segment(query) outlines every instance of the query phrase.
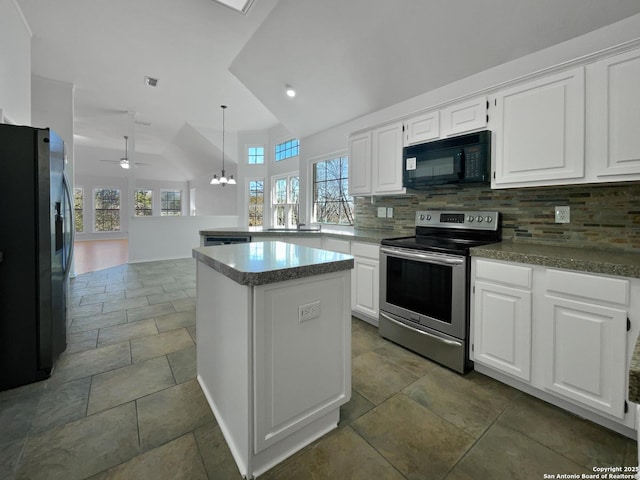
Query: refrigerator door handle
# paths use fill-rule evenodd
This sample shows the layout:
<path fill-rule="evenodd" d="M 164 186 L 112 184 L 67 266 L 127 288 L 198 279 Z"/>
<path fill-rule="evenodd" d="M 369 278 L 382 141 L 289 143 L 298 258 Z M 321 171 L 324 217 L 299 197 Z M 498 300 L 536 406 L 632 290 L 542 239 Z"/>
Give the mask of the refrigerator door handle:
<path fill-rule="evenodd" d="M 68 253 L 66 256 L 66 262 L 64 266 L 64 278 L 67 278 L 70 272 L 73 258 L 73 253 L 75 237 L 75 230 L 73 210 L 73 200 L 66 172 L 63 172 L 63 188 L 67 201 L 68 211 L 70 222 L 70 244 L 65 246 Z"/>

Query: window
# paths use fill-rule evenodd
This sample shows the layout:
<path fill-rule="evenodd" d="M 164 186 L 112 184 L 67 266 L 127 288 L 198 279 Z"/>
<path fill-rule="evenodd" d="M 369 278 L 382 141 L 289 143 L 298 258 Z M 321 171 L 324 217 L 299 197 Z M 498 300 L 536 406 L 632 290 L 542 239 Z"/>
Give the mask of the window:
<path fill-rule="evenodd" d="M 251 180 L 249 183 L 249 226 L 263 226 L 264 193 L 264 180 Z"/>
<path fill-rule="evenodd" d="M 348 195 L 348 157 L 344 156 L 337 158 L 315 163 L 313 167 L 313 215 L 316 222 L 323 223 L 353 225 L 353 198 Z"/>
<path fill-rule="evenodd" d="M 95 188 L 95 231 L 99 232 L 120 231 L 120 190 L 109 188 Z"/>
<path fill-rule="evenodd" d="M 288 175 L 286 176 L 273 178 L 273 199 L 274 227 L 295 228 L 298 224 L 299 198 L 299 175 Z"/>
<path fill-rule="evenodd" d="M 83 187 L 74 187 L 74 212 L 75 232 L 84 232 L 83 217 Z"/>
<path fill-rule="evenodd" d="M 191 187 L 190 192 L 189 198 L 190 206 L 190 216 L 195 216 L 196 214 L 196 189 Z"/>
<path fill-rule="evenodd" d="M 275 161 L 280 161 L 292 157 L 299 155 L 299 139 L 293 139 L 279 144 L 275 145 Z"/>
<path fill-rule="evenodd" d="M 161 191 L 161 216 L 181 216 L 181 191 Z"/>
<path fill-rule="evenodd" d="M 136 189 L 134 201 L 135 205 L 135 216 L 152 216 L 152 190 L 140 189 Z"/>
<path fill-rule="evenodd" d="M 251 146 L 247 148 L 247 154 L 248 164 L 252 165 L 263 164 L 264 162 L 264 146 Z"/>

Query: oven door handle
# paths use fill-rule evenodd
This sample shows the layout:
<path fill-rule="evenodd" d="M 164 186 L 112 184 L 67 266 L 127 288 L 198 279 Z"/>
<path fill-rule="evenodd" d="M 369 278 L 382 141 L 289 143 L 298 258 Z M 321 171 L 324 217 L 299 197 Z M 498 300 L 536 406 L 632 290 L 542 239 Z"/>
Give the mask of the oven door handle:
<path fill-rule="evenodd" d="M 464 258 L 460 257 L 448 256 L 431 254 L 422 252 L 418 252 L 414 250 L 402 249 L 391 249 L 382 247 L 380 252 L 392 256 L 407 259 L 420 261 L 449 266 L 458 266 L 464 264 Z"/>
<path fill-rule="evenodd" d="M 411 328 L 411 330 L 423 335 L 434 339 L 445 344 L 452 346 L 458 346 L 462 345 L 462 342 L 458 342 L 446 339 L 432 334 L 419 329 L 410 327 L 410 326 L 396 320 L 387 315 L 383 312 L 379 312 L 380 316 L 384 317 L 384 319 L 393 323 L 401 327 L 407 328 Z"/>

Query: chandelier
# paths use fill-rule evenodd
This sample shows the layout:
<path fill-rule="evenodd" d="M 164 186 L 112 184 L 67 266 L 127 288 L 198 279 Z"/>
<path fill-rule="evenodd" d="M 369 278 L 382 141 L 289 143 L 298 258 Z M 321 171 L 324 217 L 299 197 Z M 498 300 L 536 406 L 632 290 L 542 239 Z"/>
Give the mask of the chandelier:
<path fill-rule="evenodd" d="M 209 184 L 216 185 L 220 185 L 225 186 L 228 184 L 233 185 L 237 184 L 232 174 L 228 179 L 225 174 L 224 161 L 224 147 L 225 125 L 225 109 L 228 107 L 225 105 L 221 105 L 222 111 L 223 126 L 222 127 L 222 166 L 221 175 L 219 178 L 215 173 Z"/>

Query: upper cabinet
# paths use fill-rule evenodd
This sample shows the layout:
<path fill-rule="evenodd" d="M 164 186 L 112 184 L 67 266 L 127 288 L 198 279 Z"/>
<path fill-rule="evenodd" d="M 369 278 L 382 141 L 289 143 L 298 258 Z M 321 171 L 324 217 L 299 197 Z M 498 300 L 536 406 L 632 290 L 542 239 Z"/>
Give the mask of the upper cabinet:
<path fill-rule="evenodd" d="M 349 194 L 354 196 L 363 195 L 379 195 L 402 194 L 406 191 L 402 186 L 402 158 L 403 138 L 402 123 L 396 122 L 369 131 L 351 135 L 349 139 Z"/>
<path fill-rule="evenodd" d="M 403 123 L 404 136 L 403 138 L 404 146 L 421 143 L 478 130 L 486 129 L 488 121 L 487 110 L 488 106 L 486 95 L 452 105 L 441 110 L 436 110 L 407 119 Z"/>
<path fill-rule="evenodd" d="M 406 193 L 402 186 L 403 181 L 402 174 L 402 151 L 403 147 L 402 138 L 402 123 L 399 122 L 378 128 L 373 131 L 372 165 L 373 169 L 372 175 L 373 187 L 373 194 L 381 194 Z"/>
<path fill-rule="evenodd" d="M 616 176 L 633 174 L 637 177 L 640 171 L 640 49 L 597 61 L 587 67 L 587 100 L 590 108 L 587 120 L 589 163 L 595 165 L 596 175 L 600 177 L 599 181 L 615 181 L 623 179 Z"/>
<path fill-rule="evenodd" d="M 419 115 L 406 120 L 403 124 L 404 136 L 403 140 L 405 146 L 429 141 L 439 139 L 440 135 L 440 112 L 436 110 L 428 113 Z"/>
<path fill-rule="evenodd" d="M 371 195 L 371 131 L 360 133 L 349 136 L 349 157 L 348 166 L 349 182 L 348 184 L 349 194 L 353 196 L 360 195 Z"/>
<path fill-rule="evenodd" d="M 518 85 L 497 93 L 493 99 L 492 128 L 494 132 L 494 178 L 491 185 L 495 188 L 570 183 L 570 179 L 582 179 L 584 175 L 585 78 L 583 66 L 571 70 Z"/>
<path fill-rule="evenodd" d="M 486 96 L 482 96 L 467 101 L 455 104 L 446 108 L 441 111 L 441 131 L 443 137 L 456 135 L 486 128 L 488 119 L 487 116 L 487 100 Z"/>

